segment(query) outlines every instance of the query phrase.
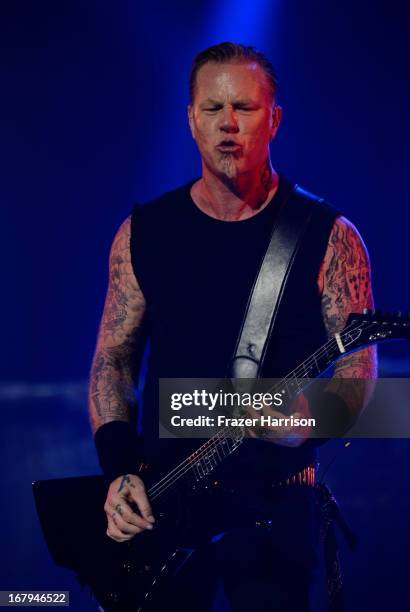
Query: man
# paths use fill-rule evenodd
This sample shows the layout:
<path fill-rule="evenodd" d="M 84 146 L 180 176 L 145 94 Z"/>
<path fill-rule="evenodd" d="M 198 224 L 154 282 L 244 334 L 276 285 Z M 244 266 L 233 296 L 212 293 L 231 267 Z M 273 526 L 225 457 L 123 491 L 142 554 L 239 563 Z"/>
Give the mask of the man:
<path fill-rule="evenodd" d="M 90 415 L 101 464 L 110 483 L 106 502 L 107 536 L 120 543 L 154 527 L 155 520 L 144 485 L 135 468 L 141 450 L 135 446 L 134 426 L 136 405 L 133 390 L 133 371 L 142 340 L 143 322 L 150 325 L 151 351 L 145 388 L 143 420 L 144 457 L 157 458 L 158 432 L 157 386 L 159 377 L 218 377 L 226 375 L 251 287 L 270 235 L 275 216 L 291 185 L 272 168 L 269 147 L 279 128 L 283 109 L 277 104 L 277 82 L 271 63 L 252 47 L 223 42 L 200 53 L 194 60 L 190 83 L 189 125 L 202 159 L 202 178 L 134 211 L 117 232 L 111 249 L 109 283 L 91 374 L 89 400 Z M 306 434 L 298 429 L 249 441 L 241 456 L 228 466 L 227 478 L 238 486 L 240 506 L 262 509 L 279 529 L 269 542 L 251 530 L 225 535 L 215 557 L 232 611 L 246 610 L 251 604 L 255 610 L 308 610 L 309 585 L 315 561 L 316 522 L 310 492 L 303 487 L 285 490 L 281 497 L 266 497 L 266 488 L 300 475 L 315 461 L 313 445 L 305 443 Z M 350 313 L 372 307 L 369 262 L 364 244 L 353 225 L 328 207 L 304 239 L 304 255 L 295 262 L 265 362 L 264 376 L 283 376 L 326 339 L 342 329 Z M 344 426 L 353 421 L 366 402 L 370 387 L 364 382 L 353 386 L 340 380 L 373 378 L 377 369 L 374 348 L 365 348 L 338 361 L 326 392 L 338 409 Z M 308 414 L 307 401 L 299 403 L 298 410 Z M 170 459 L 178 451 L 171 443 Z"/>

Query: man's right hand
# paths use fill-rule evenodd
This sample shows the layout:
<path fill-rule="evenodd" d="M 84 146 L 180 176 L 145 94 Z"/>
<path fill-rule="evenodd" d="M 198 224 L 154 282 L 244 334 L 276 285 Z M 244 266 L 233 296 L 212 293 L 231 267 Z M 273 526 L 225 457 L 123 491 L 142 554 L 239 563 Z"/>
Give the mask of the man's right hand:
<path fill-rule="evenodd" d="M 115 479 L 110 485 L 104 507 L 107 517 L 108 525 L 106 533 L 109 537 L 118 542 L 128 541 L 137 534 L 153 528 L 153 523 L 155 522 L 145 489 L 144 483 L 138 476 L 131 474 L 126 474 Z M 140 513 L 134 512 L 132 505 L 136 505 Z"/>

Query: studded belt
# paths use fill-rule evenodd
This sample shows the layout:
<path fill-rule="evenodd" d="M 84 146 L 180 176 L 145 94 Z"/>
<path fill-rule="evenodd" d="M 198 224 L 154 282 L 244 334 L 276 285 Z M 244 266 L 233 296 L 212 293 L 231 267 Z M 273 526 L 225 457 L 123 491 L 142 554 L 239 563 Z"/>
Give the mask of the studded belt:
<path fill-rule="evenodd" d="M 282 480 L 272 484 L 273 488 L 280 487 L 303 486 L 315 487 L 316 482 L 316 477 L 317 465 L 313 464 L 304 468 L 298 472 L 289 476 L 289 477 L 284 480 Z"/>

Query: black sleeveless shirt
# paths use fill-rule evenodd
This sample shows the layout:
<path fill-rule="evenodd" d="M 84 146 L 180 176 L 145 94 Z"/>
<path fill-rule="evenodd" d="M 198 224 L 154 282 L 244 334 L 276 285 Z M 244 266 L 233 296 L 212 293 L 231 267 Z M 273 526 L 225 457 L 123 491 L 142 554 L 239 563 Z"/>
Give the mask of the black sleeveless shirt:
<path fill-rule="evenodd" d="M 158 379 L 162 377 L 175 378 L 217 378 L 226 376 L 254 279 L 268 244 L 279 205 L 293 185 L 281 176 L 278 190 L 268 205 L 253 217 L 240 221 L 225 221 L 214 219 L 200 210 L 189 196 L 193 181 L 142 206 L 136 206 L 132 214 L 131 233 L 131 255 L 134 272 L 146 300 L 150 340 L 150 349 L 143 398 L 142 432 L 147 459 L 156 458 L 159 448 L 171 465 L 188 454 L 185 440 L 163 440 L 158 443 Z M 315 205 L 313 219 L 305 235 L 290 275 L 264 365 L 263 377 L 282 377 L 327 340 L 322 320 L 317 278 L 333 223 L 338 213 L 325 203 Z M 250 439 L 226 462 L 233 478 L 266 474 L 273 478 L 280 478 L 304 467 L 315 460 L 313 445 L 305 445 L 294 449 L 255 439 Z"/>

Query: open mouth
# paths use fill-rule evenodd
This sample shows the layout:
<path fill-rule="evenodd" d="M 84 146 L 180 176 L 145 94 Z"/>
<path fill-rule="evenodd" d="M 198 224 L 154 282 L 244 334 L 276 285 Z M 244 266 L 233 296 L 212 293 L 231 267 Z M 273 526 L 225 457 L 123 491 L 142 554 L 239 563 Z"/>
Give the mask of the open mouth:
<path fill-rule="evenodd" d="M 233 152 L 238 151 L 243 147 L 233 140 L 226 139 L 222 141 L 215 147 L 220 151 L 223 152 Z"/>

